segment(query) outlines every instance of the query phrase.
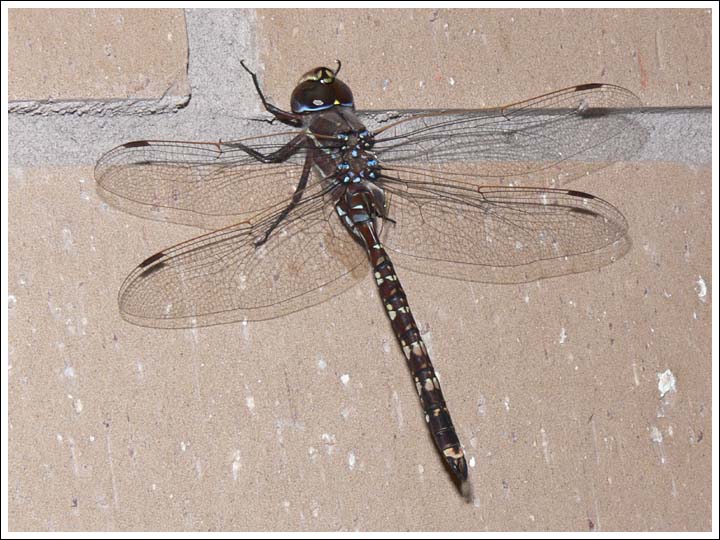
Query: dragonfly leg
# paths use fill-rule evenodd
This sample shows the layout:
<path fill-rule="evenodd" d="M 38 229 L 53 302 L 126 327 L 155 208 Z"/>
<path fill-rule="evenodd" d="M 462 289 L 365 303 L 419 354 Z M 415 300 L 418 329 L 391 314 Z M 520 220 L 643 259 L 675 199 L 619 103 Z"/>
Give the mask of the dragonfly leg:
<path fill-rule="evenodd" d="M 245 64 L 243 60 L 240 61 L 241 65 L 251 76 L 256 90 L 262 102 L 265 109 L 282 123 L 296 127 L 301 127 L 303 122 L 301 115 L 286 111 L 283 110 L 269 103 L 266 99 L 260 87 L 256 73 L 250 70 Z"/>
<path fill-rule="evenodd" d="M 255 149 L 238 142 L 224 143 L 228 146 L 242 150 L 254 158 L 263 163 L 280 163 L 285 161 L 300 150 L 307 147 L 306 141 L 308 141 L 308 137 L 303 133 L 300 133 L 285 145 L 279 149 L 269 154 L 263 154 Z"/>
<path fill-rule="evenodd" d="M 290 203 L 285 207 L 265 233 L 261 239 L 256 241 L 254 246 L 259 247 L 267 241 L 270 235 L 285 218 L 291 210 L 295 207 L 302 197 L 303 193 L 308 181 L 313 161 L 308 154 L 304 164 L 302 173 L 297 186 Z"/>

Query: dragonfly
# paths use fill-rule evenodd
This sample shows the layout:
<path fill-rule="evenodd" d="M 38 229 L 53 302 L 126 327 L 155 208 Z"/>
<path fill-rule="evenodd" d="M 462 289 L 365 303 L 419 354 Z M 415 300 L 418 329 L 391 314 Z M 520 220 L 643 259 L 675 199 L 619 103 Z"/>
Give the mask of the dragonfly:
<path fill-rule="evenodd" d="M 99 194 L 110 204 L 141 217 L 196 226 L 210 232 L 158 252 L 142 261 L 120 286 L 118 301 L 122 317 L 133 324 L 156 328 L 182 328 L 275 318 L 296 312 L 340 294 L 372 272 L 384 309 L 413 379 L 429 433 L 452 480 L 468 501 L 472 491 L 466 458 L 434 368 L 395 266 L 439 277 L 478 282 L 517 283 L 597 268 L 620 258 L 628 248 L 627 221 L 618 209 L 596 195 L 555 186 L 611 163 L 625 152 L 634 151 L 643 143 L 643 131 L 628 111 L 639 106 L 639 99 L 628 89 L 605 83 L 581 84 L 497 108 L 432 110 L 375 120 L 376 126 L 366 127 L 373 118 L 356 111 L 352 89 L 337 77 L 342 63 L 334 69 L 319 66 L 303 74 L 291 95 L 289 112 L 267 101 L 256 74 L 244 64 L 271 124 L 279 123 L 294 128 L 225 142 L 141 140 L 122 144 L 101 156 L 94 171 Z"/>

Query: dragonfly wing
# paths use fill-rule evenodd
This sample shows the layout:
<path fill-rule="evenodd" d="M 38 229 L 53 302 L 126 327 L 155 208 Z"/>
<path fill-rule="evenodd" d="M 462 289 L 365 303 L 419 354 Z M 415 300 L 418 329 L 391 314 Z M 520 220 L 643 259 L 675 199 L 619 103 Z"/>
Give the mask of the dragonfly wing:
<path fill-rule="evenodd" d="M 332 207 L 325 204 L 321 193 L 309 197 L 291 211 L 277 227 L 273 228 L 279 213 L 271 213 L 253 223 L 241 223 L 205 235 L 162 251 L 144 261 L 126 279 L 119 292 L 119 302 L 122 316 L 131 322 L 144 326 L 171 328 L 202 326 L 245 320 L 262 320 L 287 314 L 321 302 L 343 291 L 366 274 L 366 257 L 361 248 L 343 228 Z M 269 238 L 259 248 L 255 244 L 269 233 Z"/>
<path fill-rule="evenodd" d="M 584 271 L 608 264 L 623 255 L 629 246 L 626 221 L 620 211 L 602 199 L 577 191 L 557 189 L 505 187 L 481 187 L 449 183 L 437 184 L 406 176 L 393 179 L 383 178 L 383 186 L 390 197 L 389 216 L 394 222 L 386 223 L 383 241 L 396 264 L 419 272 L 463 280 L 502 283 L 524 282 L 542 278 Z"/>
<path fill-rule="evenodd" d="M 641 106 L 640 100 L 630 91 L 618 86 L 598 83 L 576 86 L 499 108 L 472 110 L 450 110 L 420 113 L 375 129 L 375 150 L 383 166 L 415 172 L 426 170 L 453 175 L 447 165 L 454 163 L 472 163 L 476 172 L 475 181 L 483 184 L 488 178 L 503 179 L 529 178 L 546 184 L 573 178 L 616 161 L 635 155 L 647 139 L 647 133 L 632 112 Z"/>
<path fill-rule="evenodd" d="M 275 164 L 263 164 L 250 155 L 242 148 L 248 147 L 265 154 L 278 150 L 298 136 L 296 131 L 265 137 L 257 137 L 231 142 L 206 143 L 159 141 L 136 141 L 119 146 L 103 155 L 96 165 L 95 174 L 99 194 L 110 204 L 120 209 L 145 218 L 196 226 L 207 229 L 216 229 L 247 219 L 259 212 L 284 205 L 292 195 L 301 172 L 305 153 L 301 143 L 294 154 L 286 162 Z"/>

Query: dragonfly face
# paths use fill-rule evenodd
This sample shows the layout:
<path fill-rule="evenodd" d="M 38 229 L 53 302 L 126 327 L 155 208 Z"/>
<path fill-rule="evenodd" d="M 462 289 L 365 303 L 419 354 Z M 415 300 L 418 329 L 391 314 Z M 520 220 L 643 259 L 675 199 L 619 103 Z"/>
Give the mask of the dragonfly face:
<path fill-rule="evenodd" d="M 291 107 L 293 113 L 300 114 L 325 110 L 337 106 L 354 108 L 354 100 L 350 88 L 336 77 L 337 72 L 325 67 L 318 67 L 309 71 L 302 76 L 291 97 Z"/>

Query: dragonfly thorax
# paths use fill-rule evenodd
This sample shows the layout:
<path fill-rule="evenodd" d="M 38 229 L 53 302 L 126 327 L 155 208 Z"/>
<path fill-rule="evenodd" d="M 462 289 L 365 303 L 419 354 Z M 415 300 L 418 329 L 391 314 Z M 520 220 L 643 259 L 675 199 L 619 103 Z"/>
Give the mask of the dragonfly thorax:
<path fill-rule="evenodd" d="M 380 167 L 375 154 L 370 150 L 373 145 L 373 135 L 366 130 L 358 132 L 342 133 L 336 136 L 342 143 L 339 149 L 331 152 L 337 156 L 336 173 L 337 179 L 344 184 L 358 183 L 365 180 L 373 182 L 378 179 Z"/>

